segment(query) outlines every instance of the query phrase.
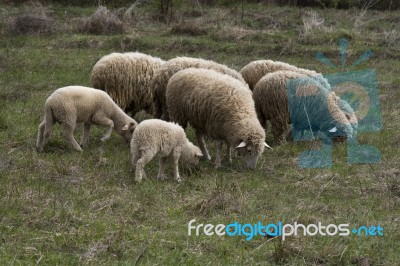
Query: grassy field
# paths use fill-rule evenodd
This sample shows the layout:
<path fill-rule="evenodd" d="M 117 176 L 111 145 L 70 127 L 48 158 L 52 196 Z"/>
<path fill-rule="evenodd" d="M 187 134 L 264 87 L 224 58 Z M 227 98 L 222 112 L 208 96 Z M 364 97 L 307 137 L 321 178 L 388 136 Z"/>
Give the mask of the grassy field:
<path fill-rule="evenodd" d="M 243 12 L 240 7 L 202 8 L 202 13 L 190 7 L 183 7 L 175 11 L 175 18 L 167 23 L 155 21 L 155 11 L 149 6 L 137 7 L 125 21 L 124 33 L 113 35 L 96 35 L 84 33 L 80 27 L 82 20 L 95 12 L 96 6 L 87 8 L 52 6 L 39 7 L 54 24 L 50 32 L 45 34 L 16 34 L 12 25 L 14 17 L 24 12 L 38 12 L 38 7 L 1 5 L 0 77 L 0 264 L 86 264 L 231 265 L 235 264 L 336 265 L 397 265 L 400 261 L 400 74 L 400 18 L 398 12 L 368 11 L 364 14 L 359 10 L 302 9 L 259 5 L 245 5 Z M 181 166 L 183 183 L 175 183 L 170 167 L 167 181 L 156 181 L 157 161 L 151 162 L 146 169 L 148 178 L 139 185 L 134 182 L 129 150 L 116 133 L 106 144 L 99 141 L 104 128 L 93 128 L 88 146 L 83 153 L 76 153 L 60 135 L 57 127 L 43 154 L 35 151 L 37 128 L 42 118 L 45 98 L 56 88 L 68 85 L 90 85 L 89 74 L 93 65 L 101 56 L 116 51 L 139 51 L 168 60 L 176 56 L 200 57 L 217 61 L 239 70 L 250 61 L 257 59 L 275 59 L 326 73 L 354 70 L 350 67 L 332 69 L 315 60 L 316 52 L 321 51 L 340 66 L 338 39 L 349 39 L 348 67 L 366 50 L 371 49 L 375 56 L 354 69 L 376 69 L 383 128 L 380 132 L 359 134 L 360 143 L 372 145 L 381 151 L 382 160 L 380 164 L 355 165 L 346 163 L 346 143 L 340 143 L 333 147 L 333 167 L 326 169 L 303 169 L 298 167 L 297 158 L 301 152 L 319 146 L 316 142 L 289 143 L 264 152 L 255 171 L 250 171 L 243 168 L 238 158 L 218 170 L 203 160 L 197 169 Z M 242 236 L 187 236 L 187 223 L 194 218 L 198 223 L 226 224 L 236 221 L 243 223 L 313 223 L 334 224 L 347 223 L 352 227 L 379 225 L 384 228 L 384 236 L 293 236 L 286 239 L 255 236 L 250 242 Z M 149 117 L 142 113 L 134 117 L 140 121 Z M 193 130 L 186 131 L 190 139 L 195 141 Z M 274 143 L 269 133 L 266 142 Z M 75 136 L 82 134 L 79 127 Z"/>

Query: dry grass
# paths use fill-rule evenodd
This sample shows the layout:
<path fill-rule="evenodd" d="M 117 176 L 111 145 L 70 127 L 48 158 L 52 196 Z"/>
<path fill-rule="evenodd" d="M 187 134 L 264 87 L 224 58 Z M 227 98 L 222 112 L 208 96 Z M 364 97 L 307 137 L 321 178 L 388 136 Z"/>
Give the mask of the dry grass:
<path fill-rule="evenodd" d="M 84 21 L 81 30 L 84 33 L 103 35 L 101 34 L 107 35 L 120 34 L 125 32 L 124 24 L 116 15 L 111 12 L 104 6 L 99 6 L 94 14 Z"/>

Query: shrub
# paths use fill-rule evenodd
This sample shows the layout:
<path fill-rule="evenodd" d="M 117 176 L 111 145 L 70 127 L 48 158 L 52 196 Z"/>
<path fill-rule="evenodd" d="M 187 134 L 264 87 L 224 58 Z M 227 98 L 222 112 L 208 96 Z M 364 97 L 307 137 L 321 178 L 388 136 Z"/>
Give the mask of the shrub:
<path fill-rule="evenodd" d="M 108 35 L 124 33 L 125 31 L 123 22 L 114 14 L 109 11 L 105 6 L 100 6 L 93 15 L 88 18 L 83 24 L 81 31 L 85 33 L 96 34 L 106 34 Z"/>
<path fill-rule="evenodd" d="M 52 19 L 44 15 L 28 14 L 21 14 L 12 19 L 9 25 L 9 31 L 14 34 L 37 34 L 41 35 L 44 34 L 48 34 L 54 31 L 55 25 L 55 21 Z"/>

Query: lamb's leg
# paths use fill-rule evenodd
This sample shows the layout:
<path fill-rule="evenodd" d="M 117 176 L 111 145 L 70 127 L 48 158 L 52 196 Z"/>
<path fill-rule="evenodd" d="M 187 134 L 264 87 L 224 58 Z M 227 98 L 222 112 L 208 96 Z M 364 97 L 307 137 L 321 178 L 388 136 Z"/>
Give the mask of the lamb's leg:
<path fill-rule="evenodd" d="M 211 158 L 205 144 L 204 137 L 204 135 L 200 133 L 196 133 L 196 137 L 200 148 L 203 154 L 204 158 L 208 159 L 206 160 L 211 160 Z"/>
<path fill-rule="evenodd" d="M 176 181 L 180 182 L 182 181 L 179 174 L 179 160 L 181 153 L 180 149 L 174 149 L 172 156 L 173 154 L 174 171 L 174 177 Z"/>
<path fill-rule="evenodd" d="M 139 184 L 142 180 L 144 176 L 145 178 L 145 172 L 144 168 L 145 166 L 154 156 L 153 154 L 144 151 L 144 152 L 141 153 L 141 157 L 137 160 L 136 166 L 135 179 Z"/>
<path fill-rule="evenodd" d="M 112 120 L 105 116 L 101 114 L 100 114 L 93 116 L 92 120 L 95 124 L 107 126 L 109 128 L 101 139 L 102 143 L 103 142 L 107 141 L 110 137 L 114 127 L 114 123 Z"/>
<path fill-rule="evenodd" d="M 216 140 L 217 144 L 216 156 L 215 161 L 215 166 L 216 168 L 221 167 L 221 157 L 223 142 L 222 140 Z"/>
<path fill-rule="evenodd" d="M 91 126 L 90 122 L 86 122 L 85 124 L 84 122 L 84 130 L 80 144 L 81 147 L 84 147 L 86 145 L 88 137 L 90 132 L 90 128 Z"/>
<path fill-rule="evenodd" d="M 74 137 L 73 134 L 75 127 L 76 123 L 74 122 L 64 122 L 63 125 L 63 134 L 65 139 L 73 146 L 75 150 L 80 151 L 82 151 L 82 149 L 77 142 Z"/>
<path fill-rule="evenodd" d="M 160 157 L 159 160 L 159 169 L 158 173 L 157 178 L 161 180 L 165 180 L 166 178 L 165 174 L 164 174 L 166 159 L 165 157 Z"/>
<path fill-rule="evenodd" d="M 37 150 L 40 152 L 44 151 L 43 150 L 44 142 L 45 142 L 44 138 L 45 138 L 44 134 L 45 130 L 45 119 L 39 126 L 38 135 L 36 145 Z"/>

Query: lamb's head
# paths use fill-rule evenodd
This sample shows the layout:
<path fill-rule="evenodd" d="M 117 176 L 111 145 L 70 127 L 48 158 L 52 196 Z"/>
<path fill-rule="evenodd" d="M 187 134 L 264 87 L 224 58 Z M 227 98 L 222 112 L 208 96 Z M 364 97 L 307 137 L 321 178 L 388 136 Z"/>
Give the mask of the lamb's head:
<path fill-rule="evenodd" d="M 127 121 L 125 125 L 121 128 L 115 128 L 116 132 L 123 137 L 127 144 L 129 145 L 131 141 L 132 135 L 135 129 L 138 124 L 135 120 L 132 119 L 131 121 Z"/>
<path fill-rule="evenodd" d="M 247 137 L 240 140 L 240 143 L 236 147 L 236 149 L 248 169 L 255 169 L 258 159 L 264 150 L 265 147 L 272 149 L 265 141 L 265 132 L 257 120 L 256 119 L 257 123 L 253 123 L 253 126 L 248 128 Z"/>
<path fill-rule="evenodd" d="M 188 140 L 187 140 L 185 145 L 182 148 L 181 155 L 182 161 L 192 165 L 197 165 L 199 161 L 200 158 L 204 156 L 203 155 L 199 147 L 198 147 L 193 144 Z"/>

